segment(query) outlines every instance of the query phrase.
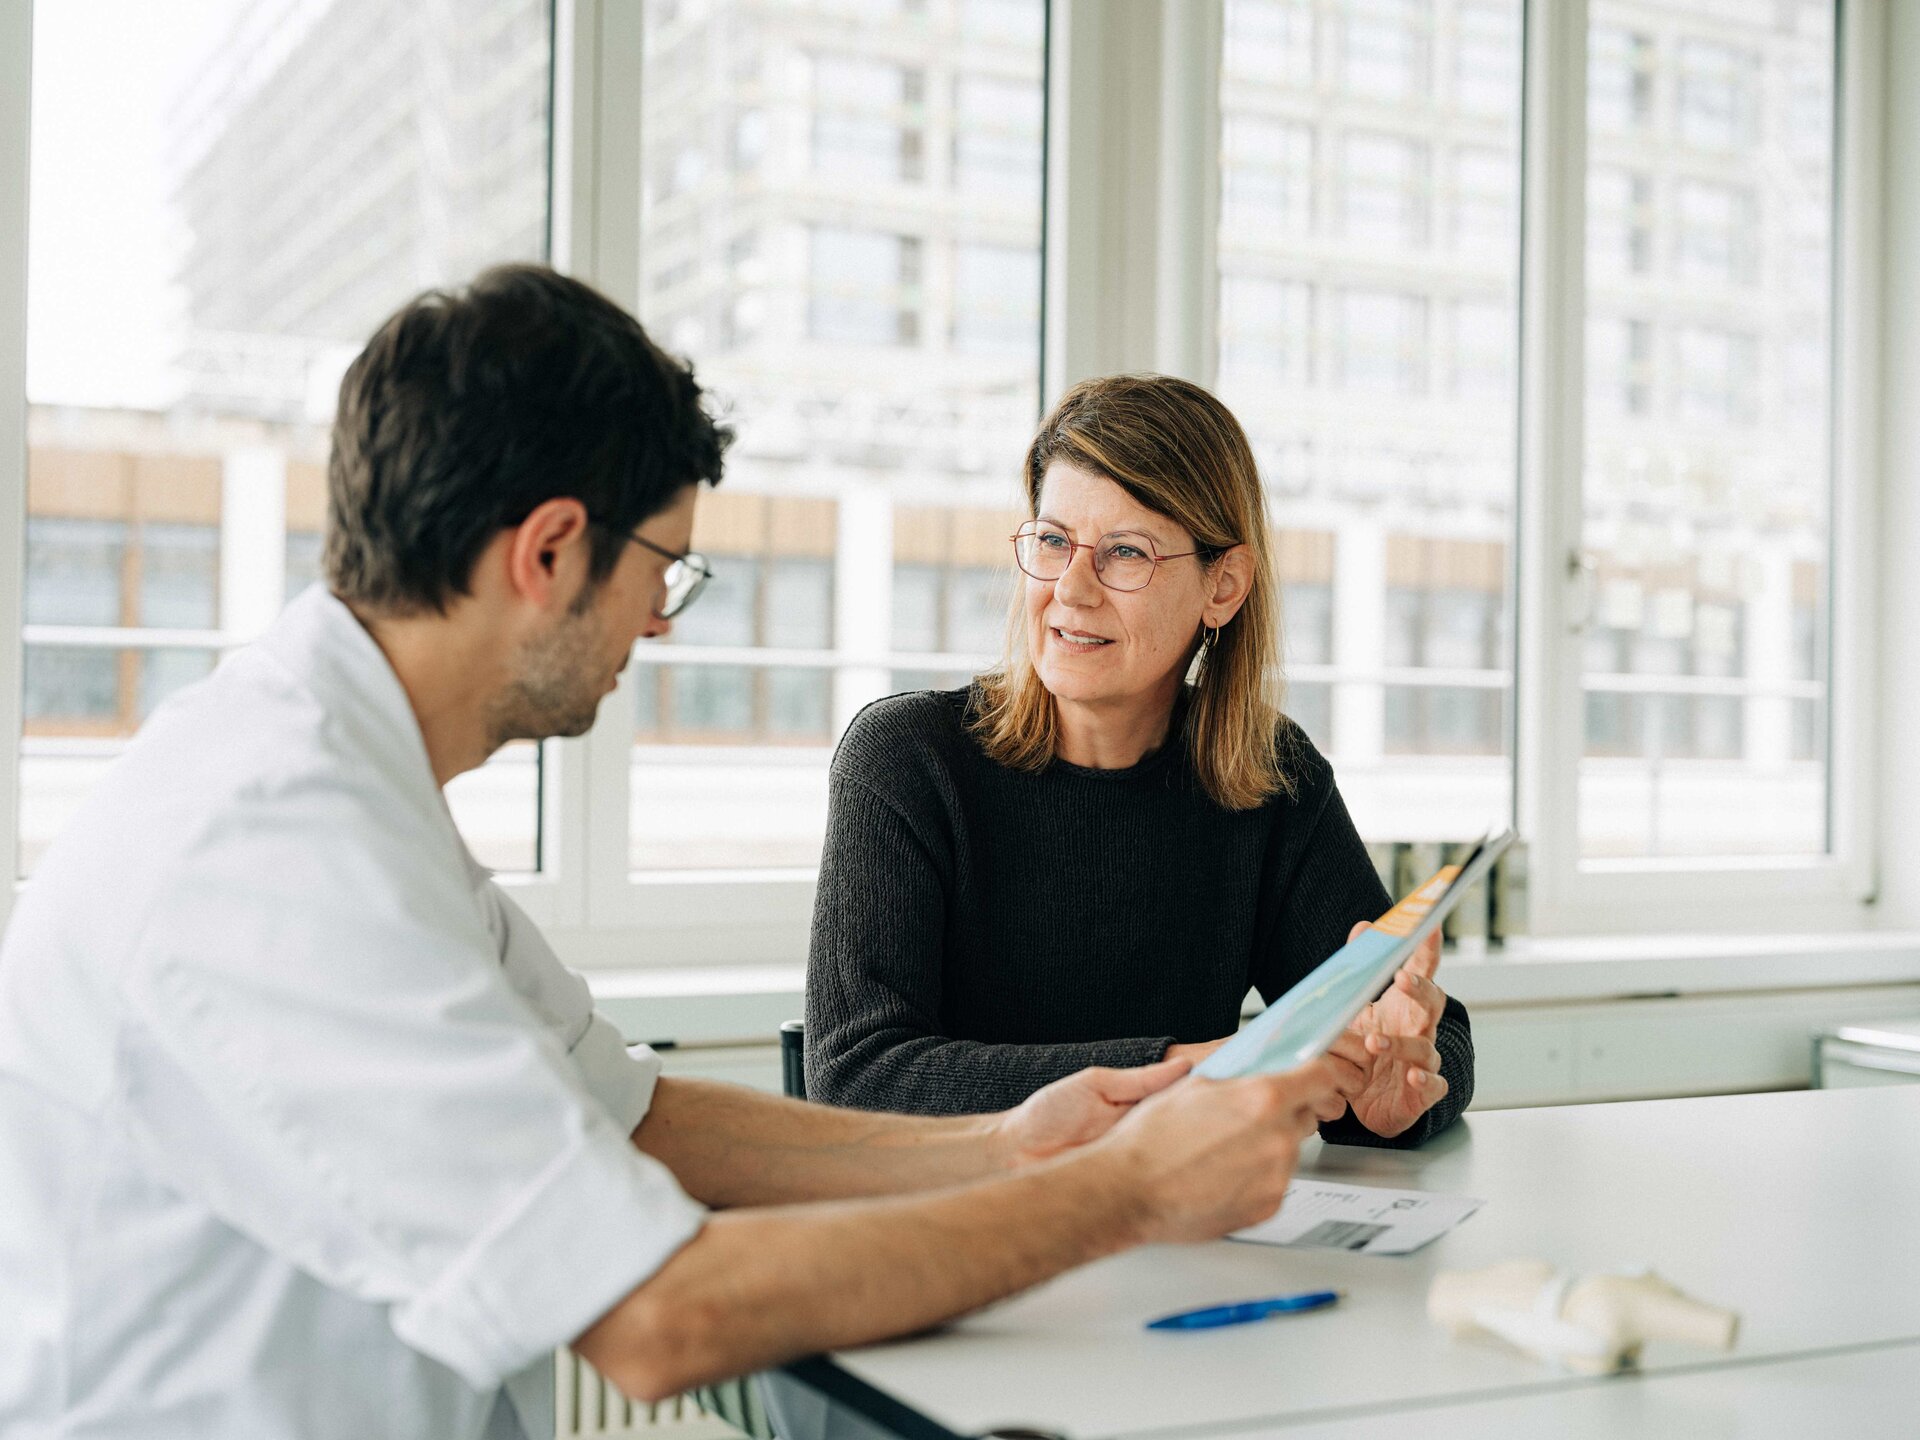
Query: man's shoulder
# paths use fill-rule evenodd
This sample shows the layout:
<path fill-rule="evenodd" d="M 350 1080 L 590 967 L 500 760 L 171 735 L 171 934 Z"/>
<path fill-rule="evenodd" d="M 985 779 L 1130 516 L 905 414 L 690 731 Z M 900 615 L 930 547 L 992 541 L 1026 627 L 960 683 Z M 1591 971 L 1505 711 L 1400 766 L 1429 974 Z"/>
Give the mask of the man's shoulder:
<path fill-rule="evenodd" d="M 173 884 L 190 868 L 214 858 L 229 868 L 249 855 L 325 849 L 351 830 L 402 832 L 415 844 L 432 824 L 430 807 L 395 792 L 390 770 L 357 744 L 353 726 L 341 724 L 323 701 L 266 655 L 241 651 L 222 664 L 213 676 L 164 704 L 104 775 L 49 847 L 35 876 L 67 903 L 102 887 L 128 895 Z"/>

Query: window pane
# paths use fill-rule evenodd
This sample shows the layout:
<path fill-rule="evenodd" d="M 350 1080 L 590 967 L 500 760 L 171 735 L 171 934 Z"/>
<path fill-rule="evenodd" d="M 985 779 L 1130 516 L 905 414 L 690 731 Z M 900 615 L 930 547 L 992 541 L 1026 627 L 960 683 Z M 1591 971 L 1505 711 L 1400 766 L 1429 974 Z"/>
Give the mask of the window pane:
<path fill-rule="evenodd" d="M 1510 806 L 1509 714 L 1512 676 L 1508 561 L 1515 492 L 1521 5 L 1514 0 L 1227 0 L 1222 79 L 1219 392 L 1249 430 L 1278 524 L 1289 711 L 1333 762 L 1356 821 L 1369 840 L 1460 840 L 1503 818 Z"/>
<path fill-rule="evenodd" d="M 245 641 L 319 571 L 327 432 L 342 368 L 385 315 L 424 286 L 463 281 L 492 261 L 543 256 L 547 223 L 550 0 L 490 0 L 423 11 L 403 0 L 343 0 L 320 6 L 213 0 L 183 9 L 128 0 L 65 0 L 35 7 L 28 292 L 29 481 L 26 586 L 27 649 L 21 816 L 22 865 L 30 866 L 126 738 L 166 695 L 207 673 L 216 659 L 204 631 Z M 529 748 L 452 787 L 451 805 L 479 859 L 499 869 L 535 868 L 539 763 Z M 197 644 L 163 634 L 126 643 L 76 627 L 201 633 Z"/>
<path fill-rule="evenodd" d="M 1827 849 L 1827 556 L 1831 508 L 1829 396 L 1834 30 L 1831 0 L 1790 0 L 1751 11 L 1695 0 L 1655 8 L 1594 0 L 1589 41 L 1587 409 L 1583 544 L 1593 564 L 1591 616 L 1583 647 L 1586 735 L 1580 794 L 1581 853 L 1594 859 L 1818 853 Z M 1763 124 L 1763 95 L 1794 96 L 1792 125 Z"/>
<path fill-rule="evenodd" d="M 629 862 L 636 871 L 816 864 L 826 811 L 826 765 L 841 730 L 862 705 L 897 688 L 959 684 L 998 651 L 1011 587 L 1009 484 L 1038 414 L 1044 0 L 956 0 L 936 6 L 868 0 L 712 1 L 666 18 L 653 6 L 642 82 L 642 321 L 694 360 L 739 429 L 724 483 L 700 501 L 693 543 L 714 560 L 718 577 L 662 644 L 636 647 Z M 929 665 L 893 663 L 902 655 L 942 657 Z"/>

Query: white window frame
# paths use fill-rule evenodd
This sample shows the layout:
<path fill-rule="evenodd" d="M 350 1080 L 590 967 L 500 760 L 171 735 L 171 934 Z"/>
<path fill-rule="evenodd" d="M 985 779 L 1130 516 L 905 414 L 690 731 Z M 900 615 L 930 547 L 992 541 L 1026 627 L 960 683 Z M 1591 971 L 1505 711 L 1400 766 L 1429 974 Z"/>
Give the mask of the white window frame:
<path fill-rule="evenodd" d="M 1579 650 L 1565 628 L 1576 599 L 1565 561 L 1578 544 L 1583 392 L 1586 0 L 1530 0 L 1526 3 L 1520 475 L 1516 532 L 1514 809 L 1531 847 L 1531 930 L 1541 934 L 1680 930 L 1846 930 L 1869 925 L 1876 826 L 1873 613 L 1879 464 L 1879 228 L 1888 0 L 1841 0 L 1835 234 L 1834 461 L 1831 708 L 1833 851 L 1823 858 L 1580 864 L 1576 804 L 1583 721 Z M 1221 0 L 1169 0 L 1120 6 L 1101 0 L 1049 0 L 1042 372 L 1045 399 L 1086 375 L 1151 368 L 1212 384 L 1215 366 Z M 502 878 L 571 962 L 584 967 L 796 963 L 804 958 L 816 879 L 811 869 L 629 874 L 631 666 L 589 735 L 544 746 L 541 873 Z M 639 305 L 643 6 L 625 0 L 555 0 L 553 64 L 551 258 L 629 308 Z M 5 772 L 0 864 L 17 867 L 25 501 L 25 252 L 32 5 L 0 6 L 0 398 L 0 572 L 0 766 Z M 781 657 L 845 671 L 962 664 L 964 658 L 848 653 Z M 14 891 L 0 885 L 0 921 Z"/>
<path fill-rule="evenodd" d="M 1831 627 L 1829 799 L 1831 849 L 1821 856 L 1583 862 L 1579 853 L 1579 769 L 1585 741 L 1582 658 L 1572 619 L 1581 603 L 1581 492 L 1584 456 L 1586 56 L 1589 0 L 1529 0 L 1526 22 L 1522 304 L 1522 430 L 1516 687 L 1519 710 L 1514 769 L 1518 825 L 1531 843 L 1531 931 L 1543 935 L 1687 931 L 1831 931 L 1872 925 L 1874 811 L 1870 778 L 1877 734 L 1869 631 L 1876 585 L 1874 518 L 1878 469 L 1878 218 L 1886 14 L 1883 0 L 1837 0 L 1832 405 Z"/>
<path fill-rule="evenodd" d="M 1521 416 L 1516 536 L 1514 815 L 1531 844 L 1529 923 L 1533 934 L 1853 930 L 1872 924 L 1873 665 L 1862 637 L 1874 597 L 1873 532 L 1877 379 L 1877 194 L 1885 0 L 1846 0 L 1839 35 L 1836 155 L 1832 627 L 1837 637 L 1830 680 L 1832 851 L 1821 857 L 1581 863 L 1577 844 L 1578 769 L 1584 732 L 1579 645 L 1567 629 L 1579 578 L 1551 560 L 1577 550 L 1583 452 L 1586 0 L 1530 0 L 1525 4 Z M 1049 400 L 1078 378 L 1127 369 L 1158 369 L 1211 385 L 1215 377 L 1220 45 L 1225 0 L 1114 6 L 1098 0 L 1050 0 L 1043 392 Z M 687 964 L 800 960 L 815 888 L 811 870 L 627 874 L 627 726 L 618 723 L 598 755 L 589 929 L 572 952 L 583 963 L 630 964 L 647 957 Z M 608 711 L 625 719 L 624 695 Z"/>
<path fill-rule="evenodd" d="M 22 726 L 23 607 L 27 476 L 25 379 L 27 219 L 31 100 L 32 5 L 0 5 L 0 803 L 0 878 L 19 875 L 18 783 Z M 0 928 L 8 920 L 17 885 L 0 884 Z"/>

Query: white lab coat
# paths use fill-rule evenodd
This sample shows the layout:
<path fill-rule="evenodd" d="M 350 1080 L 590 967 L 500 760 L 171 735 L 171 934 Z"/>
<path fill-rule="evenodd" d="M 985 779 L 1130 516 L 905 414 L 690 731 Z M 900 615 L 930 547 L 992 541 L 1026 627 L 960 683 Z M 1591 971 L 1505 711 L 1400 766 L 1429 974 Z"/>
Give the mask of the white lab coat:
<path fill-rule="evenodd" d="M 345 607 L 317 586 L 293 601 L 269 633 L 159 711 L 48 853 L 21 898 L 0 953 L 0 1430 L 11 1440 L 58 1436 L 257 1440 L 494 1437 L 552 1432 L 549 1352 L 578 1334 L 699 1230 L 706 1212 L 628 1139 L 653 1097 L 658 1057 L 628 1050 L 514 903 L 467 854 L 446 809 L 406 696 L 377 646 Z"/>

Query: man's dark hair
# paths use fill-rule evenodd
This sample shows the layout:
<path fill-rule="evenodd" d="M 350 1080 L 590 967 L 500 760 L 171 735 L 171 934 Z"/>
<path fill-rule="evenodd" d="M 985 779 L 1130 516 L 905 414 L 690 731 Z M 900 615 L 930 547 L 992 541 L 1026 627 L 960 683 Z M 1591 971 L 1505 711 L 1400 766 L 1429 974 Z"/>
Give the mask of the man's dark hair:
<path fill-rule="evenodd" d="M 338 596 L 385 614 L 441 612 L 468 589 L 474 564 L 490 540 L 551 498 L 577 497 L 594 520 L 589 577 L 597 585 L 616 565 L 626 533 L 665 508 L 690 483 L 717 483 L 731 432 L 708 416 L 691 368 L 658 349 L 634 318 L 592 288 L 540 265 L 506 265 L 487 270 L 462 291 L 427 291 L 385 322 L 350 366 L 342 382 L 328 468 L 327 578 Z"/>

